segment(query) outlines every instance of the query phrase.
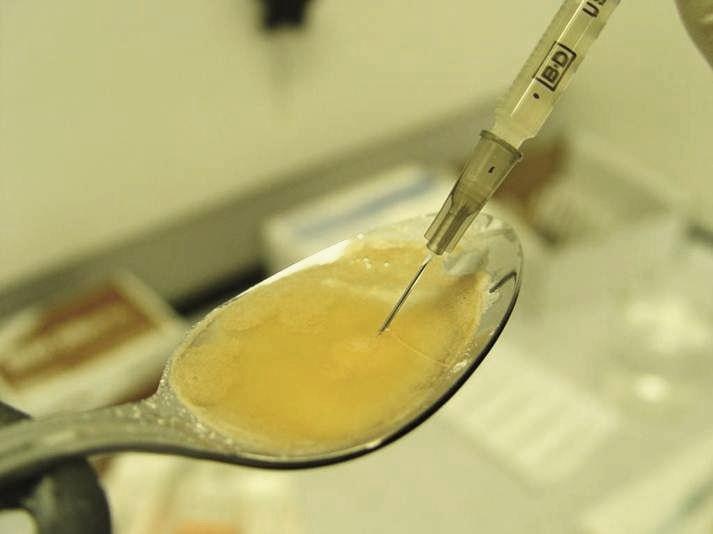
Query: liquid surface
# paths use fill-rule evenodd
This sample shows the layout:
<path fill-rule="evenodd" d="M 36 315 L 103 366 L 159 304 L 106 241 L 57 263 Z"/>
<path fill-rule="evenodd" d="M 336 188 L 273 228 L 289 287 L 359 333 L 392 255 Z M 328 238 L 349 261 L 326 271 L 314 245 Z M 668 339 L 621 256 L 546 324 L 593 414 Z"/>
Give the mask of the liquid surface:
<path fill-rule="evenodd" d="M 416 245 L 355 242 L 334 262 L 297 271 L 259 286 L 230 303 L 172 364 L 170 382 L 179 397 L 202 422 L 253 446 L 258 450 L 315 453 L 337 450 L 377 438 L 412 417 L 441 395 L 460 367 L 457 363 L 470 360 L 466 350 L 479 321 L 485 274 L 448 275 L 439 258 L 434 259 L 389 330 L 377 336 L 378 329 L 400 292 L 424 257 L 424 248 Z"/>

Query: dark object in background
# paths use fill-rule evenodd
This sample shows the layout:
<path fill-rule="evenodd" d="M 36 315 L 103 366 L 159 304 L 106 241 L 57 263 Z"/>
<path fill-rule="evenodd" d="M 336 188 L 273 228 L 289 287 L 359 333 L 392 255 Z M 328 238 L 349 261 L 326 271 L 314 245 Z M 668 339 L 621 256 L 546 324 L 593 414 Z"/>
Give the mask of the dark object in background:
<path fill-rule="evenodd" d="M 306 17 L 306 6 L 310 0 L 261 0 L 263 7 L 263 27 L 269 30 L 271 30 L 286 26 L 298 27 L 304 24 Z"/>
<path fill-rule="evenodd" d="M 49 468 L 41 477 L 21 481 L 9 487 L 0 487 L 0 509 L 24 509 L 34 518 L 38 534 L 111 534 L 110 512 L 107 499 L 94 471 L 85 460 L 70 460 Z M 0 426 L 10 424 L 28 416 L 0 402 Z"/>

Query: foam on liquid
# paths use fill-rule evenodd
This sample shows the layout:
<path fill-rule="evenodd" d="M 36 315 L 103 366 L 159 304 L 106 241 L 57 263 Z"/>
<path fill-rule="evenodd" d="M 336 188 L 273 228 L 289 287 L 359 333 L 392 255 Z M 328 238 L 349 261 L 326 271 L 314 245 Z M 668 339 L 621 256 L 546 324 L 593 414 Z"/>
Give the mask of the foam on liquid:
<path fill-rule="evenodd" d="M 298 271 L 256 288 L 237 299 L 215 318 L 213 324 L 172 364 L 170 381 L 178 396 L 201 421 L 260 450 L 310 454 L 341 449 L 376 437 L 412 417 L 443 392 L 442 385 L 459 361 L 468 359 L 467 346 L 478 324 L 485 277 L 482 273 L 454 276 L 447 274 L 438 257 L 433 261 L 389 330 L 377 336 L 378 329 L 400 292 L 424 257 L 424 248 L 410 244 L 377 244 L 357 241 L 335 262 Z"/>

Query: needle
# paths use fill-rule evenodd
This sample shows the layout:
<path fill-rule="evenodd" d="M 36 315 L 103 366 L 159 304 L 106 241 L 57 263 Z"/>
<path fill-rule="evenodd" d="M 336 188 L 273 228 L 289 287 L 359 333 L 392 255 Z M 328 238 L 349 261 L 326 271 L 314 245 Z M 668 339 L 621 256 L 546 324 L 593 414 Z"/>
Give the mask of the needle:
<path fill-rule="evenodd" d="M 379 330 L 379 334 L 385 331 L 390 325 L 425 270 L 433 256 L 429 253 L 420 266 L 415 275 L 401 295 Z"/>

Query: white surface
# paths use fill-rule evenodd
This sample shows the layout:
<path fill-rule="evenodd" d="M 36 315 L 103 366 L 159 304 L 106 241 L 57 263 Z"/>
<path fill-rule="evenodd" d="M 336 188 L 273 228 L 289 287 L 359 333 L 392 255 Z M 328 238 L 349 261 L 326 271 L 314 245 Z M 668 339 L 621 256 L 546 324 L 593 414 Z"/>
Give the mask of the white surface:
<path fill-rule="evenodd" d="M 709 534 L 713 523 L 713 508 L 711 504 L 711 451 L 713 447 L 713 438 L 707 436 L 684 451 L 676 454 L 645 478 L 615 491 L 602 502 L 584 514 L 582 525 L 587 533 L 597 534 Z"/>
<path fill-rule="evenodd" d="M 584 465 L 617 429 L 621 421 L 615 408 L 580 389 L 564 377 L 526 359 L 522 346 L 509 347 L 506 340 L 501 340 L 495 353 L 503 356 L 489 358 L 479 370 L 478 387 L 466 385 L 444 409 L 445 417 L 481 447 L 496 457 L 497 462 L 508 467 L 529 487 L 545 486 L 565 480 Z"/>
<path fill-rule="evenodd" d="M 125 237 L 251 189 L 271 186 L 269 179 L 445 115 L 493 95 L 507 85 L 554 10 L 558 1 L 522 2 L 511 23 L 512 7 L 487 7 L 487 24 L 481 5 L 463 1 L 445 6 L 431 2 L 340 2 L 320 0 L 311 3 L 308 33 L 268 36 L 258 31 L 258 1 L 246 0 L 127 2 L 35 1 L 3 3 L 0 7 L 0 172 L 1 179 L 0 284 L 99 245 L 111 244 Z M 504 27 L 509 27 L 509 43 L 492 53 Z"/>
<path fill-rule="evenodd" d="M 116 534 L 153 534 L 157 532 L 186 533 L 217 532 L 248 534 L 302 534 L 298 512 L 294 505 L 294 497 L 288 473 L 283 472 L 240 468 L 210 461 L 195 461 L 177 457 L 132 453 L 121 456 L 113 463 L 104 478 L 104 485 L 111 503 L 113 528 Z"/>
<path fill-rule="evenodd" d="M 333 533 L 350 534 L 380 532 L 395 534 L 471 534 L 478 532 L 516 533 L 523 532 L 555 532 L 546 528 L 550 522 L 547 507 L 541 506 L 527 495 L 526 491 L 444 420 L 437 416 L 407 437 L 371 455 L 339 465 L 305 472 L 296 472 L 292 475 L 305 524 L 304 531 L 313 534 Z"/>

